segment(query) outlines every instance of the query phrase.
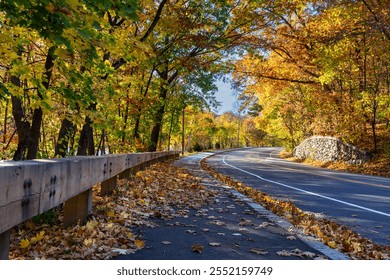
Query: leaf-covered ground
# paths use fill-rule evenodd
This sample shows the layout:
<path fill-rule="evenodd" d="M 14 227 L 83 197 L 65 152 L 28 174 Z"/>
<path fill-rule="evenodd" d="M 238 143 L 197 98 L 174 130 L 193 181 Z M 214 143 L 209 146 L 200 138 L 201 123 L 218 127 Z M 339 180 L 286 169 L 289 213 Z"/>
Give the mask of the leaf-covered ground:
<path fill-rule="evenodd" d="M 203 169 L 208 171 L 214 177 L 228 185 L 234 188 L 241 193 L 249 197 L 267 209 L 280 216 L 284 217 L 297 227 L 302 229 L 306 234 L 315 236 L 325 244 L 331 248 L 336 249 L 348 255 L 353 259 L 373 259 L 375 260 L 390 259 L 390 246 L 379 245 L 374 243 L 370 240 L 359 235 L 346 227 L 328 219 L 318 218 L 313 214 L 304 212 L 289 201 L 278 200 L 260 191 L 250 187 L 219 173 L 215 171 L 203 160 L 201 163 Z"/>
<path fill-rule="evenodd" d="M 185 215 L 184 209 L 199 208 L 213 200 L 216 193 L 201 186 L 196 178 L 191 175 L 184 169 L 174 167 L 168 163 L 161 163 L 151 166 L 147 170 L 138 172 L 131 180 L 124 180 L 120 182 L 118 188 L 112 196 L 99 196 L 99 187 L 94 187 L 93 196 L 93 211 L 85 224 L 79 224 L 66 229 L 62 228 L 63 212 L 60 207 L 30 220 L 14 228 L 11 234 L 10 259 L 108 259 L 120 254 L 128 254 L 143 248 L 145 244 L 143 240 L 130 231 L 130 227 L 134 225 L 141 225 L 151 227 L 155 226 L 149 217 L 157 217 L 163 219 L 169 219 L 173 217 Z"/>

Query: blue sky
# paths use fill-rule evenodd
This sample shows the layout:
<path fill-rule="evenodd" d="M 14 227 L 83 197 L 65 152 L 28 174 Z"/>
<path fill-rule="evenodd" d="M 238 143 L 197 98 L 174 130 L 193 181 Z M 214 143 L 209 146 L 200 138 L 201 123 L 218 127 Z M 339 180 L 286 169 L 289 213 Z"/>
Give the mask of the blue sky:
<path fill-rule="evenodd" d="M 222 104 L 217 113 L 222 114 L 223 112 L 232 111 L 233 109 L 233 104 L 235 101 L 235 97 L 233 93 L 233 91 L 230 87 L 230 83 L 225 83 L 221 81 L 217 81 L 218 92 L 216 93 L 216 97 L 217 101 L 221 102 Z"/>

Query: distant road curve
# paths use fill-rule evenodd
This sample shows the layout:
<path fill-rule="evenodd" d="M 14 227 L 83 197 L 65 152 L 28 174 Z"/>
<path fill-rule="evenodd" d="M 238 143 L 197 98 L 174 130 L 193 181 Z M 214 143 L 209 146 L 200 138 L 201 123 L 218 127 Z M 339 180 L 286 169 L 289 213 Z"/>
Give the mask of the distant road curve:
<path fill-rule="evenodd" d="M 363 236 L 369 238 L 375 242 L 386 245 L 390 245 L 390 178 L 360 175 L 313 167 L 291 162 L 278 158 L 281 148 L 274 148 L 264 147 L 238 150 L 216 155 L 208 159 L 208 163 L 217 171 L 233 178 L 279 199 L 290 200 L 303 210 L 323 215 L 349 227 Z"/>

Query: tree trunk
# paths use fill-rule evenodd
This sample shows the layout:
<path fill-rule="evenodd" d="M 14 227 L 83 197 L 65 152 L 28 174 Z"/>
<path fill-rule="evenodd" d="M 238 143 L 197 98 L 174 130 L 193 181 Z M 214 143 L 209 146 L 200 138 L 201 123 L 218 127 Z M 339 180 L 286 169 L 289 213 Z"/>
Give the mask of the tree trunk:
<path fill-rule="evenodd" d="M 182 155 L 184 155 L 185 151 L 185 107 L 187 106 L 184 106 L 182 110 L 182 137 L 181 141 L 182 139 Z"/>
<path fill-rule="evenodd" d="M 67 117 L 65 117 L 62 122 L 58 137 L 57 143 L 55 149 L 55 156 L 64 157 L 66 156 L 67 149 L 69 145 L 69 142 L 76 129 L 76 125 L 71 122 Z"/>
<path fill-rule="evenodd" d="M 125 142 L 126 136 L 127 125 L 129 116 L 129 94 L 127 90 L 126 103 L 126 105 L 124 119 L 123 131 L 122 140 L 122 144 L 126 143 Z"/>
<path fill-rule="evenodd" d="M 27 159 L 35 159 L 39 148 L 40 132 L 41 127 L 43 118 L 43 112 L 41 107 L 34 109 L 33 116 L 32 125 L 31 125 L 28 139 L 27 144 Z M 52 73 L 52 69 L 54 65 L 54 55 L 55 47 L 53 46 L 49 48 L 45 64 L 45 72 L 43 75 L 43 79 L 42 84 L 46 90 L 49 88 L 50 81 Z M 38 91 L 38 95 L 40 99 L 44 99 L 42 93 Z"/>
<path fill-rule="evenodd" d="M 170 125 L 168 136 L 168 143 L 167 147 L 168 146 L 167 148 L 169 152 L 170 150 L 171 141 L 171 137 L 173 126 L 175 112 L 175 108 L 172 112 L 171 120 Z"/>
<path fill-rule="evenodd" d="M 161 126 L 162 124 L 162 120 L 164 112 L 164 108 L 161 107 L 156 115 L 156 121 L 153 127 L 151 134 L 151 143 L 150 143 L 148 148 L 148 152 L 154 152 L 157 150 L 157 146 L 160 133 Z"/>
<path fill-rule="evenodd" d="M 39 147 L 40 133 L 43 116 L 43 112 L 41 108 L 34 109 L 32 124 L 31 126 L 27 143 L 27 160 L 35 159 L 37 155 Z"/>
<path fill-rule="evenodd" d="M 169 63 L 168 60 L 165 64 L 163 72 L 157 71 L 160 77 L 163 82 L 160 89 L 159 99 L 162 103 L 157 110 L 154 119 L 154 123 L 151 134 L 150 143 L 148 149 L 149 152 L 153 152 L 157 150 L 157 146 L 161 130 L 163 118 L 165 110 L 165 102 L 168 93 L 169 87 L 174 80 L 175 80 L 179 73 L 177 70 L 173 73 L 171 77 L 169 77 Z"/>
<path fill-rule="evenodd" d="M 93 132 L 92 123 L 93 123 L 89 116 L 86 116 L 85 121 L 85 123 L 80 134 L 80 139 L 79 139 L 77 155 L 81 156 L 82 155 L 94 155 L 95 153 L 94 145 Z"/>
<path fill-rule="evenodd" d="M 142 106 L 143 105 L 139 106 L 137 111 L 136 118 L 133 135 L 134 138 L 139 141 L 140 139 L 139 131 L 142 108 Z M 152 70 L 149 76 L 147 84 L 145 89 L 143 92 L 141 100 L 141 104 L 142 104 L 148 93 L 153 76 L 153 74 L 155 70 L 155 66 L 153 66 Z M 142 90 L 141 88 L 141 92 L 142 94 Z"/>
<path fill-rule="evenodd" d="M 14 119 L 18 136 L 18 144 L 17 149 L 14 154 L 13 159 L 14 161 L 24 160 L 26 155 L 27 143 L 29 135 L 30 128 L 30 124 L 27 120 L 23 108 L 22 101 L 19 97 L 12 96 L 11 98 L 12 108 L 12 112 Z M 21 87 L 21 82 L 19 78 L 14 76 L 11 76 L 10 80 L 12 84 L 18 87 Z"/>
<path fill-rule="evenodd" d="M 3 132 L 4 132 L 3 139 L 3 144 L 6 144 L 7 140 L 7 136 L 6 138 L 7 132 L 7 127 L 8 111 L 8 107 L 9 101 L 8 99 L 6 100 L 5 111 L 4 121 Z"/>

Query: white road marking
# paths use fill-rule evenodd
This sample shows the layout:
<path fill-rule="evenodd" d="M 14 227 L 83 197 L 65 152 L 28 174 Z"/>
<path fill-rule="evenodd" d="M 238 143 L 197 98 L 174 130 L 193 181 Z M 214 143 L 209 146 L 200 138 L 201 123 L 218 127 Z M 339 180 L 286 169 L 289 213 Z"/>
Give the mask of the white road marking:
<path fill-rule="evenodd" d="M 259 179 L 267 182 L 285 187 L 291 189 L 307 194 L 319 197 L 346 205 L 360 209 L 370 212 L 385 216 L 390 217 L 390 214 L 372 209 L 340 200 L 336 199 L 326 196 L 312 192 L 297 188 L 286 184 L 271 180 L 265 178 L 237 167 L 227 163 L 225 159 L 226 155 L 223 158 L 223 163 L 228 166 L 235 169 L 255 177 Z"/>

